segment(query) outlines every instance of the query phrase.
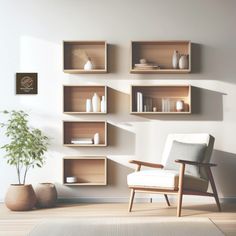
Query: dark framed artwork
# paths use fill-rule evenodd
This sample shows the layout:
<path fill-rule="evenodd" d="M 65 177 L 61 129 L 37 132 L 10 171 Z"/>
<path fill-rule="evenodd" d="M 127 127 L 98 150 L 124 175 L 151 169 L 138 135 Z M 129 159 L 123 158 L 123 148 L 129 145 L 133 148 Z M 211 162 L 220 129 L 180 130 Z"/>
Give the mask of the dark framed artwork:
<path fill-rule="evenodd" d="M 16 73 L 16 94 L 37 94 L 38 92 L 38 74 L 36 73 Z"/>

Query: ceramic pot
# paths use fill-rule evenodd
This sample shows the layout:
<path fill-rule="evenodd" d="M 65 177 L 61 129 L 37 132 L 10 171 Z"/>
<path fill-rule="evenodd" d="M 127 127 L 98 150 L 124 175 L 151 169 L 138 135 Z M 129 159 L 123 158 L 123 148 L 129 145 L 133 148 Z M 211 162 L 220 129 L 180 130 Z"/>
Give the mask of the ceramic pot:
<path fill-rule="evenodd" d="M 92 110 L 92 103 L 91 99 L 87 99 L 86 102 L 86 112 L 91 112 Z"/>
<path fill-rule="evenodd" d="M 86 62 L 84 66 L 84 70 L 88 71 L 93 69 L 93 65 L 90 58 L 89 58 L 87 62 Z"/>
<path fill-rule="evenodd" d="M 36 199 L 37 199 L 36 207 L 41 208 L 48 208 L 52 207 L 56 205 L 57 197 L 57 192 L 54 184 L 50 183 L 39 183 L 35 188 Z"/>
<path fill-rule="evenodd" d="M 182 69 L 188 69 L 188 55 L 181 55 L 181 56 L 179 60 L 179 68 Z"/>
<path fill-rule="evenodd" d="M 177 69 L 178 67 L 180 55 L 177 50 L 175 50 L 172 57 L 172 65 L 174 69 Z"/>
<path fill-rule="evenodd" d="M 105 100 L 105 96 L 102 96 L 101 105 L 101 112 L 106 112 L 106 105 Z"/>
<path fill-rule="evenodd" d="M 184 101 L 183 100 L 180 100 L 176 101 L 176 109 L 179 113 L 180 112 L 184 110 Z"/>
<path fill-rule="evenodd" d="M 96 94 L 98 93 L 94 93 L 92 100 L 93 113 L 94 112 L 100 112 L 101 110 L 101 102 L 100 97 Z"/>
<path fill-rule="evenodd" d="M 99 133 L 95 133 L 94 138 L 94 144 L 97 145 L 99 144 L 100 140 Z"/>
<path fill-rule="evenodd" d="M 30 210 L 35 206 L 36 202 L 36 196 L 34 191 L 32 187 L 32 185 L 28 185 L 12 184 L 8 189 L 8 190 L 5 197 L 5 203 L 8 208 L 13 211 L 26 211 Z"/>

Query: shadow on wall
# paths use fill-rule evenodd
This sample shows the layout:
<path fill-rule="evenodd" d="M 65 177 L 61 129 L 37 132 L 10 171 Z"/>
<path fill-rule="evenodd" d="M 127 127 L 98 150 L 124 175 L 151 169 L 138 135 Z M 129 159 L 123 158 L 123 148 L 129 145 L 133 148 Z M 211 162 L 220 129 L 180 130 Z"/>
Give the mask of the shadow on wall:
<path fill-rule="evenodd" d="M 223 119 L 223 95 L 226 95 L 225 94 L 218 92 L 193 86 L 192 87 L 192 114 L 184 115 L 179 114 L 179 115 L 142 115 L 140 116 L 144 117 L 148 119 L 165 120 L 169 120 L 200 121 L 222 121 Z"/>
<path fill-rule="evenodd" d="M 107 176 L 107 183 L 109 183 L 105 186 L 85 186 L 81 187 L 75 186 L 67 186 L 63 185 L 60 183 L 56 183 L 59 198 L 66 199 L 70 200 L 72 195 L 74 200 L 74 198 L 88 198 L 90 197 L 93 198 L 100 198 L 113 197 L 114 199 L 114 196 L 119 197 L 127 197 L 129 194 L 129 190 L 127 184 L 127 175 L 133 171 L 134 170 L 130 168 L 116 162 L 112 160 L 108 159 Z M 103 191 L 106 190 L 106 192 Z"/>
<path fill-rule="evenodd" d="M 191 73 L 201 73 L 202 67 L 202 45 L 197 43 L 192 43 L 191 46 Z"/>
<path fill-rule="evenodd" d="M 117 57 L 119 49 L 117 45 L 113 44 L 109 44 L 108 43 L 107 48 L 108 66 L 107 64 L 108 68 L 108 73 L 117 73 L 118 69 L 117 66 L 117 61 L 118 61 Z"/>
<path fill-rule="evenodd" d="M 236 165 L 236 154 L 222 151 L 218 150 L 214 150 L 211 162 L 217 164 L 217 167 L 213 168 L 212 169 L 217 188 L 218 192 L 221 197 L 235 197 L 236 195 L 235 181 L 236 179 L 236 173 L 235 169 Z"/>

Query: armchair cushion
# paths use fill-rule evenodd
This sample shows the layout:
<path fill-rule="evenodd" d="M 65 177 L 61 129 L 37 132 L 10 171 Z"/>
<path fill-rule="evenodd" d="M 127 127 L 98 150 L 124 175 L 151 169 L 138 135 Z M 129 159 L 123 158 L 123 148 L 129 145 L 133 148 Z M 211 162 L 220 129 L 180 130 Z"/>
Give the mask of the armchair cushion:
<path fill-rule="evenodd" d="M 179 172 L 174 170 L 168 170 L 159 169 L 155 170 L 144 170 L 132 173 L 127 176 L 127 181 L 129 186 L 138 187 L 148 188 L 167 189 L 171 190 L 178 189 Z M 189 190 L 202 191 L 206 191 L 208 187 L 208 181 L 204 179 L 189 175 L 185 174 L 187 175 L 184 175 L 184 189 Z"/>
<path fill-rule="evenodd" d="M 207 146 L 206 144 L 186 143 L 175 141 L 173 141 L 169 156 L 165 165 L 164 169 L 171 170 L 179 170 L 179 164 L 175 162 L 176 159 L 180 159 L 185 160 L 196 162 L 202 162 L 204 158 Z M 200 177 L 200 170 L 199 166 L 190 165 L 186 165 L 185 169 L 186 173 L 197 177 Z"/>

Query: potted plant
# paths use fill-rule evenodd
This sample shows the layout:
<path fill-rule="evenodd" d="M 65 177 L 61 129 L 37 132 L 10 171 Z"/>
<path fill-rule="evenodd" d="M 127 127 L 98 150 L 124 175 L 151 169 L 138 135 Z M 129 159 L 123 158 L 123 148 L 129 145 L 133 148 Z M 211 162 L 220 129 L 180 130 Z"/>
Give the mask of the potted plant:
<path fill-rule="evenodd" d="M 20 211 L 29 210 L 33 208 L 36 202 L 36 197 L 32 185 L 26 183 L 26 179 L 28 171 L 32 168 L 37 167 L 41 167 L 44 163 L 45 158 L 44 154 L 47 150 L 48 144 L 48 138 L 38 129 L 30 127 L 27 119 L 28 115 L 23 111 L 3 111 L 3 114 L 9 115 L 9 119 L 4 123 L 0 123 L 0 127 L 5 128 L 5 134 L 9 141 L 10 142 L 0 147 L 5 150 L 6 154 L 5 156 L 8 164 L 14 166 L 16 169 L 18 180 L 18 184 L 12 184 L 9 188 L 6 195 L 5 200 L 6 205 L 10 210 Z"/>

